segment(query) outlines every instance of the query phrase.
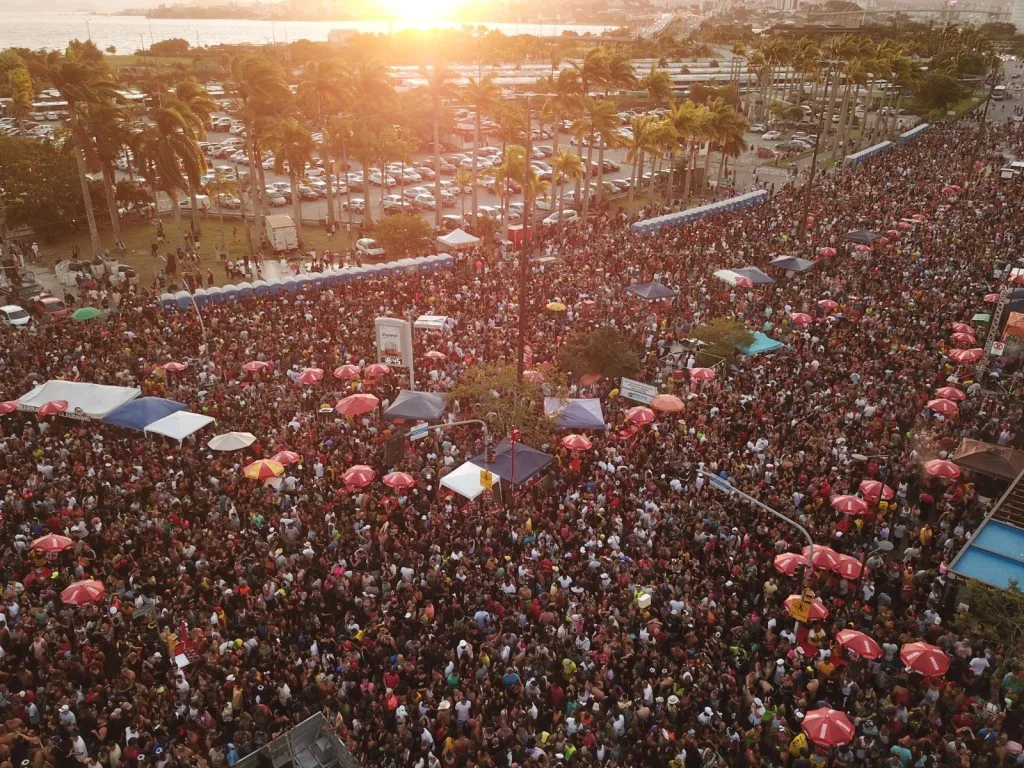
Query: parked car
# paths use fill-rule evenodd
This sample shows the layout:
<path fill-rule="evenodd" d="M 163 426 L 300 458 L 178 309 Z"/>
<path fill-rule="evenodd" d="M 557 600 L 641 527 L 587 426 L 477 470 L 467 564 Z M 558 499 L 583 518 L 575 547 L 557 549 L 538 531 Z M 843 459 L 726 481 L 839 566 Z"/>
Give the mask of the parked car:
<path fill-rule="evenodd" d="M 414 211 L 414 207 L 411 202 L 403 199 L 401 195 L 395 194 L 384 196 L 382 203 L 383 212 L 386 214 L 395 214 Z"/>
<path fill-rule="evenodd" d="M 772 130 L 764 133 L 761 138 L 766 141 L 773 141 L 780 140 L 782 136 L 781 132 L 776 130 Z"/>
<path fill-rule="evenodd" d="M 395 178 L 389 174 L 383 175 L 380 169 L 372 169 L 369 174 L 368 178 L 370 183 L 376 186 L 380 186 L 385 185 L 389 187 L 395 186 L 396 182 Z"/>
<path fill-rule="evenodd" d="M 751 126 L 749 130 L 752 132 L 762 134 L 766 132 L 767 128 L 764 124 L 760 123 L 756 123 Z"/>
<path fill-rule="evenodd" d="M 355 250 L 362 255 L 373 258 L 378 258 L 384 256 L 386 252 L 373 238 L 359 238 L 355 244 Z"/>
<path fill-rule="evenodd" d="M 363 198 L 357 197 L 344 201 L 342 204 L 342 209 L 346 211 L 352 211 L 350 212 L 361 214 L 365 212 L 365 202 Z"/>
<path fill-rule="evenodd" d="M 24 326 L 29 324 L 31 317 L 23 308 L 17 305 L 0 306 L 0 324 L 11 326 Z"/>
<path fill-rule="evenodd" d="M 282 207 L 287 205 L 288 201 L 280 192 L 273 188 L 267 188 L 265 191 L 267 202 L 273 207 Z"/>
<path fill-rule="evenodd" d="M 42 320 L 62 320 L 70 316 L 70 310 L 61 299 L 48 294 L 42 294 L 36 300 L 33 305 L 33 313 Z"/>
<path fill-rule="evenodd" d="M 414 206 L 423 210 L 435 210 L 437 206 L 436 198 L 429 194 L 420 194 L 415 197 L 412 202 Z"/>
<path fill-rule="evenodd" d="M 771 148 L 772 147 L 758 146 L 756 152 L 756 156 L 760 159 L 774 160 L 778 158 L 778 154 L 775 149 Z"/>
<path fill-rule="evenodd" d="M 305 201 L 315 201 L 320 198 L 320 194 L 315 190 L 310 187 L 303 185 L 299 185 L 298 191 L 301 199 Z"/>
<path fill-rule="evenodd" d="M 363 191 L 365 182 L 364 175 L 362 172 L 352 172 L 344 175 L 343 179 L 347 182 L 349 188 L 353 191 Z"/>
<path fill-rule="evenodd" d="M 411 201 L 415 200 L 415 198 L 421 195 L 430 194 L 430 190 L 423 186 L 415 186 L 407 188 L 402 191 L 402 195 L 406 200 Z"/>
<path fill-rule="evenodd" d="M 490 206 L 478 205 L 477 210 L 479 218 L 486 218 L 496 222 L 500 223 L 502 218 L 500 209 Z"/>
<path fill-rule="evenodd" d="M 413 169 L 423 180 L 434 180 L 437 174 L 435 172 L 432 168 L 424 166 L 418 166 Z"/>
<path fill-rule="evenodd" d="M 222 193 L 217 195 L 217 203 L 220 207 L 230 209 L 240 209 L 242 206 L 242 201 L 237 197 L 228 193 Z"/>
<path fill-rule="evenodd" d="M 579 220 L 581 218 L 576 210 L 568 209 L 561 212 L 556 211 L 545 218 L 542 223 L 546 226 L 551 226 L 563 223 L 571 223 Z"/>
<path fill-rule="evenodd" d="M 617 163 L 606 158 L 603 162 L 603 170 L 606 172 L 616 172 L 620 170 L 621 166 Z"/>

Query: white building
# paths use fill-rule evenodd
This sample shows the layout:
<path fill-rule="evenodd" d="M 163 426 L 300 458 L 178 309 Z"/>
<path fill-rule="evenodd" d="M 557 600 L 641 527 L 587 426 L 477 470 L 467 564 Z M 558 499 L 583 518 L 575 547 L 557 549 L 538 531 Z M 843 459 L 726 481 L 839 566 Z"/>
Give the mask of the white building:
<path fill-rule="evenodd" d="M 1024 33 L 1024 0 L 1013 0 L 1011 11 L 1010 21 L 1015 27 L 1018 34 Z"/>

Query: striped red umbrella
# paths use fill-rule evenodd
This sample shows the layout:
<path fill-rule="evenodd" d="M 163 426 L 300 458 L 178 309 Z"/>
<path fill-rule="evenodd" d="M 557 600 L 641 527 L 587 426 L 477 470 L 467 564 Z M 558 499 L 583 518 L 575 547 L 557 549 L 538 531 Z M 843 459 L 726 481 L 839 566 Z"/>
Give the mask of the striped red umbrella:
<path fill-rule="evenodd" d="M 812 561 L 813 567 L 833 570 L 839 562 L 839 554 L 829 547 L 822 545 L 815 545 Z M 807 558 L 810 547 L 806 546 L 802 550 L 802 554 Z"/>
<path fill-rule="evenodd" d="M 958 414 L 958 406 L 954 401 L 942 398 L 938 398 L 928 401 L 927 406 L 930 410 L 934 411 L 948 417 Z"/>
<path fill-rule="evenodd" d="M 839 306 L 838 302 L 827 298 L 818 300 L 817 304 L 820 308 L 828 310 L 836 310 Z"/>
<path fill-rule="evenodd" d="M 882 650 L 878 643 L 869 636 L 860 631 L 849 629 L 844 629 L 837 633 L 836 638 L 839 645 L 851 651 L 861 657 L 872 660 L 880 658 L 882 654 Z"/>
<path fill-rule="evenodd" d="M 790 320 L 796 325 L 806 325 L 811 323 L 813 319 L 809 314 L 799 312 L 795 312 L 790 314 Z"/>
<path fill-rule="evenodd" d="M 935 459 L 929 461 L 924 464 L 925 471 L 930 475 L 940 477 L 947 479 L 957 479 L 961 473 L 960 467 L 951 461 L 940 459 Z"/>
<path fill-rule="evenodd" d="M 652 423 L 655 419 L 654 411 L 644 406 L 637 406 L 630 409 L 626 412 L 626 419 L 634 424 L 643 425 Z"/>
<path fill-rule="evenodd" d="M 18 406 L 18 401 L 13 400 L 0 403 L 0 415 L 6 415 L 11 413 L 17 410 Z"/>
<path fill-rule="evenodd" d="M 255 361 L 250 361 L 242 365 L 241 370 L 245 372 L 254 373 L 260 372 L 269 367 L 269 363 L 264 361 L 254 360 Z"/>
<path fill-rule="evenodd" d="M 956 332 L 952 334 L 952 341 L 957 344 L 967 345 L 976 344 L 977 340 L 973 333 L 963 332 Z"/>
<path fill-rule="evenodd" d="M 561 444 L 569 450 L 578 451 L 588 450 L 592 448 L 592 442 L 585 436 L 577 434 L 570 434 L 562 437 Z"/>
<path fill-rule="evenodd" d="M 53 415 L 65 412 L 69 405 L 67 401 L 63 400 L 55 400 L 44 403 L 38 410 L 37 413 L 40 416 L 46 416 Z"/>
<path fill-rule="evenodd" d="M 952 322 L 952 331 L 955 333 L 973 333 L 973 328 L 969 325 L 965 323 L 959 322 Z"/>
<path fill-rule="evenodd" d="M 324 377 L 324 370 L 319 368 L 305 368 L 296 376 L 295 381 L 300 384 L 309 385 L 319 382 Z"/>
<path fill-rule="evenodd" d="M 683 410 L 685 406 L 683 402 L 679 397 L 669 394 L 659 394 L 653 398 L 650 404 L 653 409 L 665 412 L 678 412 Z"/>
<path fill-rule="evenodd" d="M 894 229 L 888 229 L 886 235 L 891 239 L 897 239 L 900 234 L 898 230 Z"/>
<path fill-rule="evenodd" d="M 183 363 L 173 361 L 166 363 L 162 366 L 163 370 L 170 372 L 181 372 L 187 369 L 187 365 Z"/>
<path fill-rule="evenodd" d="M 372 468 L 365 465 L 354 465 L 345 471 L 341 478 L 348 487 L 364 487 L 372 483 L 375 477 L 375 472 Z"/>
<path fill-rule="evenodd" d="M 335 409 L 338 413 L 349 416 L 361 415 L 369 412 L 378 406 L 380 401 L 376 396 L 365 393 L 361 393 L 348 396 L 337 403 Z"/>
<path fill-rule="evenodd" d="M 935 393 L 938 397 L 953 401 L 963 401 L 967 399 L 967 396 L 964 392 L 957 388 L 952 386 L 945 386 L 937 389 Z"/>
<path fill-rule="evenodd" d="M 846 744 L 853 740 L 855 733 L 855 728 L 845 713 L 826 707 L 817 709 L 807 712 L 801 725 L 803 731 L 811 741 L 818 745 L 831 748 Z"/>
<path fill-rule="evenodd" d="M 830 613 L 819 597 L 814 599 L 810 604 L 810 610 L 808 616 L 808 621 L 821 621 L 826 619 Z M 792 615 L 791 608 L 793 604 L 802 600 L 802 596 L 793 594 L 786 598 L 784 604 L 788 612 Z"/>
<path fill-rule="evenodd" d="M 415 486 L 415 481 L 411 474 L 404 472 L 391 472 L 383 477 L 383 483 L 387 486 L 396 489 L 406 489 Z"/>
<path fill-rule="evenodd" d="M 832 507 L 845 514 L 852 515 L 860 515 L 865 514 L 868 510 L 868 506 L 865 500 L 851 495 L 837 495 L 832 497 Z"/>
<path fill-rule="evenodd" d="M 969 349 L 962 349 L 952 350 L 949 354 L 950 359 L 962 364 L 968 364 L 976 362 L 984 356 L 985 352 L 983 348 L 971 348 Z"/>
<path fill-rule="evenodd" d="M 926 677 L 935 677 L 944 675 L 948 669 L 950 662 L 949 656 L 938 647 L 922 641 L 906 644 L 901 648 L 900 657 L 909 670 L 920 673 Z"/>
<path fill-rule="evenodd" d="M 989 303 L 997 303 L 1000 299 L 1000 293 L 989 293 L 984 296 L 984 302 Z"/>
<path fill-rule="evenodd" d="M 774 565 L 777 570 L 787 576 L 792 576 L 802 567 L 806 565 L 807 561 L 806 557 L 798 553 L 786 552 L 776 556 L 774 560 Z"/>
<path fill-rule="evenodd" d="M 32 543 L 32 549 L 50 553 L 60 552 L 73 546 L 75 542 L 70 538 L 65 536 L 54 534 L 48 534 L 36 539 Z"/>
<path fill-rule="evenodd" d="M 438 361 L 446 360 L 447 356 L 443 353 L 439 351 L 434 350 L 430 350 L 423 355 L 427 359 Z"/>
<path fill-rule="evenodd" d="M 351 380 L 360 376 L 361 370 L 358 365 L 350 364 L 346 364 L 336 368 L 333 372 L 333 377 L 344 380 Z"/>
<path fill-rule="evenodd" d="M 390 374 L 392 371 L 391 367 L 382 363 L 375 363 L 368 366 L 365 371 L 366 376 L 373 378 Z"/>
<path fill-rule="evenodd" d="M 301 460 L 301 456 L 295 452 L 286 450 L 282 450 L 271 457 L 271 460 L 283 465 L 287 465 L 297 463 Z"/>
<path fill-rule="evenodd" d="M 698 367 L 690 369 L 690 374 L 691 380 L 702 382 L 714 380 L 717 376 L 716 372 L 710 368 L 704 368 Z"/>
<path fill-rule="evenodd" d="M 837 252 L 835 248 L 827 246 L 818 249 L 817 254 L 820 256 L 828 258 L 835 256 Z"/>
<path fill-rule="evenodd" d="M 873 501 L 877 501 L 880 499 L 890 500 L 894 497 L 894 493 L 893 489 L 879 481 L 875 480 L 865 480 L 860 483 L 859 490 L 866 500 Z"/>
<path fill-rule="evenodd" d="M 863 569 L 863 565 L 859 559 L 845 554 L 840 554 L 838 563 L 833 570 L 839 575 L 847 579 L 855 579 L 859 578 Z"/>
<path fill-rule="evenodd" d="M 73 583 L 61 592 L 61 599 L 63 603 L 71 605 L 80 606 L 92 603 L 99 602 L 105 596 L 105 588 L 102 582 L 95 580 L 89 579 Z"/>
<path fill-rule="evenodd" d="M 871 250 L 871 246 L 864 244 L 859 244 L 854 247 L 857 252 L 862 253 L 869 253 Z"/>

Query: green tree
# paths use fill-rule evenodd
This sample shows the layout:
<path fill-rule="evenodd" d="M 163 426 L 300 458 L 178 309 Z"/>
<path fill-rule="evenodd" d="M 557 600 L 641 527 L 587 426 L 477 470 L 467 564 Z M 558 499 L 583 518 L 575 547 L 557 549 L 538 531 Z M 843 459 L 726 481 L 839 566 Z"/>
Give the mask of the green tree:
<path fill-rule="evenodd" d="M 649 98 L 658 105 L 669 103 L 672 101 L 672 81 L 667 71 L 657 68 L 652 64 L 650 72 L 642 78 L 639 83 L 640 87 L 647 91 Z"/>
<path fill-rule="evenodd" d="M 57 142 L 39 142 L 13 137 L 0 137 L 0 199 L 5 210 L 6 226 L 13 228 L 27 226 L 49 238 L 71 230 L 73 222 L 82 220 L 86 205 L 79 186 L 73 146 Z"/>
<path fill-rule="evenodd" d="M 472 157 L 472 173 L 476 179 L 478 172 L 478 151 L 480 143 L 481 121 L 484 114 L 492 112 L 498 102 L 499 91 L 490 74 L 480 79 L 470 78 L 465 91 L 465 95 L 469 103 L 473 105 L 475 113 L 474 126 L 474 143 Z M 478 199 L 477 186 L 474 182 L 472 193 L 472 219 L 475 227 L 477 221 Z"/>
<path fill-rule="evenodd" d="M 433 243 L 433 232 L 427 222 L 419 215 L 402 213 L 396 215 L 383 217 L 374 230 L 374 237 L 387 252 L 389 260 L 397 260 L 403 258 L 424 255 L 429 252 Z"/>
<path fill-rule="evenodd" d="M 959 101 L 962 91 L 962 87 L 956 78 L 944 72 L 929 72 L 921 79 L 915 92 L 915 96 L 920 104 L 928 109 L 935 111 L 944 111 L 951 105 Z"/>
<path fill-rule="evenodd" d="M 469 418 L 481 419 L 487 423 L 491 434 L 496 442 L 511 434 L 513 428 L 518 429 L 524 443 L 533 447 L 552 443 L 556 437 L 556 429 L 552 420 L 545 416 L 543 406 L 545 396 L 541 386 L 525 380 L 517 381 L 516 365 L 500 361 L 470 367 L 458 380 L 450 395 L 451 399 L 458 401 L 462 412 Z"/>
<path fill-rule="evenodd" d="M 951 620 L 952 629 L 985 643 L 993 643 L 1005 649 L 1008 656 L 1017 657 L 1024 641 L 1024 594 L 1016 582 L 1011 582 L 1009 589 L 999 589 L 975 580 L 969 580 L 967 585 L 969 590 L 969 611 L 956 611 Z"/>
<path fill-rule="evenodd" d="M 15 66 L 8 71 L 8 87 L 11 100 L 7 105 L 7 113 L 21 125 L 27 120 L 33 109 L 33 102 L 35 95 L 35 91 L 32 79 L 26 66 L 22 62 L 20 66 Z"/>
<path fill-rule="evenodd" d="M 121 242 L 122 238 L 116 191 L 115 163 L 131 140 L 131 132 L 128 112 L 115 104 L 93 104 L 84 111 L 83 125 L 88 141 L 84 146 L 89 163 L 101 173 L 106 202 L 115 241 Z"/>
<path fill-rule="evenodd" d="M 577 155 L 563 148 L 551 159 L 552 177 L 555 187 L 555 193 L 558 204 L 559 218 L 559 228 L 564 227 L 564 202 L 563 186 L 566 181 L 574 181 L 583 177 L 583 169 L 581 161 Z"/>
<path fill-rule="evenodd" d="M 717 318 L 690 330 L 690 336 L 703 342 L 707 345 L 702 351 L 716 358 L 731 360 L 737 346 L 746 346 L 753 342 L 753 335 L 741 321 L 725 318 Z"/>
<path fill-rule="evenodd" d="M 190 45 L 187 40 L 180 38 L 170 38 L 153 43 L 147 52 L 150 56 L 171 57 L 186 56 L 190 49 Z"/>
<path fill-rule="evenodd" d="M 563 344 L 559 351 L 559 362 L 562 369 L 566 371 L 575 379 L 589 373 L 598 373 L 610 379 L 616 379 L 624 376 L 631 377 L 640 370 L 640 362 L 632 346 L 615 326 L 602 326 L 594 330 L 573 335 Z"/>
<path fill-rule="evenodd" d="M 301 212 L 301 196 L 299 190 L 299 182 L 305 178 L 305 170 L 315 148 L 315 144 L 309 128 L 294 118 L 284 118 L 273 125 L 268 136 L 268 147 L 274 152 L 275 160 L 274 168 L 277 173 L 288 173 L 291 191 L 291 197 L 299 249 L 303 247 Z"/>
<path fill-rule="evenodd" d="M 445 101 L 454 97 L 456 92 L 453 82 L 455 73 L 444 65 L 430 68 L 421 68 L 421 73 L 426 81 L 426 90 L 431 106 L 431 115 L 433 144 L 434 196 L 436 202 L 435 211 L 435 226 L 440 228 L 442 211 L 441 200 L 441 152 L 440 129 Z"/>
<path fill-rule="evenodd" d="M 326 172 L 327 210 L 327 225 L 334 225 L 336 218 L 334 195 L 334 169 L 330 157 L 332 149 L 331 130 L 335 125 L 330 116 L 338 111 L 343 103 L 351 98 L 350 88 L 351 79 L 342 62 L 335 60 L 313 61 L 306 63 L 297 91 L 297 101 L 312 121 L 313 126 L 321 135 L 318 150 Z M 346 136 L 341 136 L 340 145 L 344 148 Z M 346 164 L 342 153 L 342 166 Z M 343 126 L 337 126 L 340 130 L 344 130 Z"/>

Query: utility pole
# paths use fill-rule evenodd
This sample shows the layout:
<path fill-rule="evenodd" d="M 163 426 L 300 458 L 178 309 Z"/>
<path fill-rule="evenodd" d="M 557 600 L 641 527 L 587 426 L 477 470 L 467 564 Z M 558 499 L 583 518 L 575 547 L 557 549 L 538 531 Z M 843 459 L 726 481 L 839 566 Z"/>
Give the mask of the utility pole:
<path fill-rule="evenodd" d="M 519 258 L 519 288 L 518 292 L 519 316 L 517 355 L 517 383 L 521 384 L 524 370 L 525 340 L 527 325 L 527 286 L 531 224 L 530 189 L 532 185 L 533 173 L 531 163 L 532 141 L 532 128 L 530 106 L 530 96 L 526 96 L 526 133 L 523 184 L 523 232 Z"/>

